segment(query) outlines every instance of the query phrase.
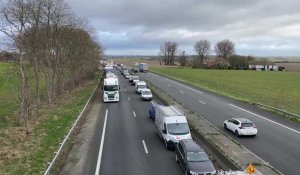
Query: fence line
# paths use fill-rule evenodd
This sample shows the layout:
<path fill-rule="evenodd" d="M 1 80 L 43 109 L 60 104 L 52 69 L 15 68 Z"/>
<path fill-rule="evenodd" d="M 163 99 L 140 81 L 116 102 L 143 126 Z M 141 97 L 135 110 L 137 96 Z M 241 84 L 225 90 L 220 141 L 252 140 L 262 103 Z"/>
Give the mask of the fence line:
<path fill-rule="evenodd" d="M 300 115 L 295 114 L 287 111 L 285 110 L 280 109 L 278 108 L 263 104 L 259 103 L 254 103 L 256 106 L 270 109 L 276 112 L 282 113 L 284 116 L 290 116 L 288 117 L 299 118 L 300 120 Z"/>

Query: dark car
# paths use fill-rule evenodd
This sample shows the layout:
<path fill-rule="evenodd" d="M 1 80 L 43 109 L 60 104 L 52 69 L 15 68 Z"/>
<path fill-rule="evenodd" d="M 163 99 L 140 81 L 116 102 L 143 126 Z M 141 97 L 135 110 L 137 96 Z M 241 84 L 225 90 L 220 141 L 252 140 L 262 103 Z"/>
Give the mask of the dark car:
<path fill-rule="evenodd" d="M 140 71 L 136 68 L 132 68 L 131 71 L 135 73 L 139 72 Z"/>
<path fill-rule="evenodd" d="M 175 148 L 176 160 L 182 168 L 184 171 L 186 175 L 199 175 L 197 174 L 206 175 L 215 175 L 216 171 L 209 157 L 203 149 L 191 139 L 187 139 L 185 140 L 180 140 Z"/>
<path fill-rule="evenodd" d="M 149 108 L 149 116 L 151 119 L 155 119 L 155 106 L 153 103 Z"/>

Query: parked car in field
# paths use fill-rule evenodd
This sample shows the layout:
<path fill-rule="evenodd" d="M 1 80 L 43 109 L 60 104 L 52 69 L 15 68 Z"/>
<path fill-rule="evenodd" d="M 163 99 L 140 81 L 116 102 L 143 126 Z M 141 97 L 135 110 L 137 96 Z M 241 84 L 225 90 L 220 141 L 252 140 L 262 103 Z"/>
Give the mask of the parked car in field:
<path fill-rule="evenodd" d="M 150 89 L 142 89 L 141 92 L 141 98 L 142 102 L 144 100 L 150 100 L 151 101 L 153 97 Z"/>
<path fill-rule="evenodd" d="M 216 170 L 213 165 L 213 164 L 209 158 L 209 157 L 203 149 L 191 139 L 187 139 L 185 140 L 180 140 L 176 146 L 175 151 L 176 162 L 178 162 L 181 167 L 185 172 L 186 175 L 216 175 Z"/>
<path fill-rule="evenodd" d="M 241 136 L 245 135 L 250 136 L 248 135 L 256 136 L 257 132 L 257 129 L 254 123 L 248 119 L 244 118 L 231 118 L 233 119 L 225 120 L 224 124 L 224 128 L 227 130 L 229 130 L 236 134 L 237 136 Z"/>

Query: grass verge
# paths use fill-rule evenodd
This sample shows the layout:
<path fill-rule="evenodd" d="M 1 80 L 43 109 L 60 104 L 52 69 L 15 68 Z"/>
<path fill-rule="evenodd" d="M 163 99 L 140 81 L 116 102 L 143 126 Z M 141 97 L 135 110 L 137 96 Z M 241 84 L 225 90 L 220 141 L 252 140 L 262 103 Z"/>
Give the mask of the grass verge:
<path fill-rule="evenodd" d="M 256 102 L 265 104 L 289 111 L 300 115 L 300 80 L 299 82 L 300 72 L 281 72 L 271 71 L 267 72 L 253 71 L 222 70 L 207 70 L 203 69 L 181 68 L 151 68 L 152 71 L 178 80 L 183 81 L 198 87 L 206 89 L 210 91 L 242 101 L 249 102 Z"/>
<path fill-rule="evenodd" d="M 70 128 L 96 86 L 98 82 L 99 74 L 96 79 L 88 82 L 77 88 L 71 93 L 67 93 L 60 97 L 60 98 L 54 106 L 50 107 L 46 105 L 41 108 L 39 112 L 39 116 L 33 121 L 31 121 L 32 131 L 30 135 L 26 135 L 26 130 L 24 127 L 6 124 L 5 127 L 0 127 L 0 143 L 1 147 L 0 154 L 0 174 L 20 174 L 24 175 L 29 174 L 42 174 L 47 165 L 47 162 L 53 158 L 53 153 L 57 150 L 59 143 L 63 140 L 64 136 Z M 13 111 L 12 109 L 7 115 L 11 115 Z"/>

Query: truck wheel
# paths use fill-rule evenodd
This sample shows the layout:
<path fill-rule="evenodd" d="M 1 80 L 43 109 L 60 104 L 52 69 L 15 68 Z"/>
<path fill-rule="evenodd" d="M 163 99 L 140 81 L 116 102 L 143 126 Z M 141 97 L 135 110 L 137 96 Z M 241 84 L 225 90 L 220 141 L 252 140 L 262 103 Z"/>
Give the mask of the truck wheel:
<path fill-rule="evenodd" d="M 236 129 L 235 134 L 236 136 L 240 137 L 240 136 L 237 130 Z"/>

